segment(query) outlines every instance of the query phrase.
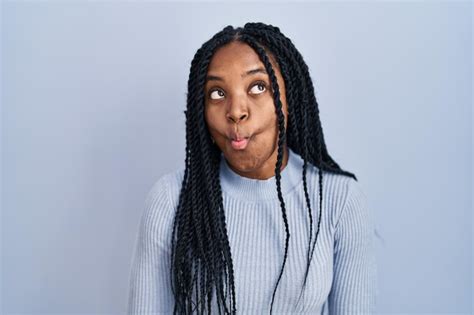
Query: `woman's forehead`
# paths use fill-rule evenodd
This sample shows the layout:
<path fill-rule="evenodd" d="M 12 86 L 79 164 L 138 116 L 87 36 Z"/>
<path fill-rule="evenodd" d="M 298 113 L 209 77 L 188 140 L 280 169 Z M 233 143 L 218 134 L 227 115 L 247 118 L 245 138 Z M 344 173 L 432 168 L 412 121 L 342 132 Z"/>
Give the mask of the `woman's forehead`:
<path fill-rule="evenodd" d="M 235 41 L 221 47 L 217 49 L 212 57 L 208 68 L 208 72 L 215 71 L 224 71 L 229 69 L 229 67 L 234 67 L 243 68 L 243 70 L 249 70 L 263 65 L 257 53 L 248 45 L 239 41 Z"/>
<path fill-rule="evenodd" d="M 240 41 L 234 41 L 220 47 L 214 52 L 207 70 L 208 74 L 216 76 L 222 76 L 228 73 L 232 70 L 238 71 L 244 77 L 249 71 L 257 69 L 265 69 L 265 67 L 259 56 L 252 47 L 247 44 Z M 274 70 L 279 73 L 280 69 L 272 53 L 265 49 L 265 50 Z M 264 71 L 265 75 L 266 71 Z"/>

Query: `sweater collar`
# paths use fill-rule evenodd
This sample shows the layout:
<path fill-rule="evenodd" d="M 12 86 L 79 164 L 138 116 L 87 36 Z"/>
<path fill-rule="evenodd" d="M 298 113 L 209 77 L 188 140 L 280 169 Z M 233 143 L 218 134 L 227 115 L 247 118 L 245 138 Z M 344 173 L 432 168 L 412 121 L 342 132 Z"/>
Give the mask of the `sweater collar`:
<path fill-rule="evenodd" d="M 222 153 L 221 152 L 220 169 L 220 179 L 222 191 L 234 198 L 251 201 L 278 199 L 278 196 L 275 176 L 263 180 L 259 179 L 254 179 L 246 177 L 240 175 L 230 168 Z M 281 186 L 282 194 L 285 195 L 298 185 L 302 180 L 302 175 L 303 159 L 298 154 L 288 147 L 288 162 L 281 172 Z"/>

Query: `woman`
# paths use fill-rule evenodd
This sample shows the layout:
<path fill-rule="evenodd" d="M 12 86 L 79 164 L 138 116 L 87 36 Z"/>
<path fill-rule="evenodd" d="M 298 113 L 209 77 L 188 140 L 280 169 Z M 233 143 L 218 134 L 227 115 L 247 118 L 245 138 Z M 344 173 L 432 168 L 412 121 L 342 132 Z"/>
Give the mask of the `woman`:
<path fill-rule="evenodd" d="M 186 159 L 184 168 L 162 176 L 149 192 L 140 226 L 130 278 L 129 313 L 220 313 L 259 314 L 268 313 L 349 314 L 374 313 L 376 301 L 376 268 L 373 241 L 374 223 L 363 192 L 355 175 L 340 168 L 328 153 L 324 140 L 316 98 L 307 65 L 291 41 L 280 32 L 279 28 L 261 23 L 248 23 L 242 28 L 226 27 L 201 46 L 192 60 L 188 84 L 186 119 Z"/>

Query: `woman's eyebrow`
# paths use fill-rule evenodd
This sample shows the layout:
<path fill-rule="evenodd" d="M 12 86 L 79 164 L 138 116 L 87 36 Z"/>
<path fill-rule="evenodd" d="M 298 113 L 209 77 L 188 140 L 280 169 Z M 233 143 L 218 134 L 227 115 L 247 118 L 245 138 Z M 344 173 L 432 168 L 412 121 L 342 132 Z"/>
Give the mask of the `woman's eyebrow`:
<path fill-rule="evenodd" d="M 255 69 L 249 70 L 247 71 L 243 74 L 240 76 L 243 78 L 249 75 L 254 75 L 252 74 L 260 73 L 267 74 L 266 70 L 263 68 L 257 68 Z M 206 78 L 206 82 L 214 80 L 215 81 L 223 81 L 223 79 L 221 77 L 213 75 L 207 75 Z"/>

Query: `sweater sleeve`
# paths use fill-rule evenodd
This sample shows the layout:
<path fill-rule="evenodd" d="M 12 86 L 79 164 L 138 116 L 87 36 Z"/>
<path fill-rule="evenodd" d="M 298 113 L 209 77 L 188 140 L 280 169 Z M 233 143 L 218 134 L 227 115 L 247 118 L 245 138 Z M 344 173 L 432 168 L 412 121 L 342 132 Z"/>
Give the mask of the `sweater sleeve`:
<path fill-rule="evenodd" d="M 169 229 L 170 204 L 166 184 L 166 177 L 164 176 L 153 185 L 146 198 L 139 226 L 132 258 L 132 263 L 129 278 L 128 314 L 169 314 L 173 309 L 172 301 L 174 301 L 171 290 L 169 274 L 170 265 L 169 258 L 170 249 L 166 242 Z"/>
<path fill-rule="evenodd" d="M 375 313 L 377 290 L 377 270 L 374 246 L 374 234 L 375 230 L 374 217 L 369 208 L 365 194 L 356 180 L 350 178 L 348 182 L 347 197 L 338 221 L 335 226 L 333 284 L 328 299 L 330 315 L 351 314 L 371 314 Z"/>

